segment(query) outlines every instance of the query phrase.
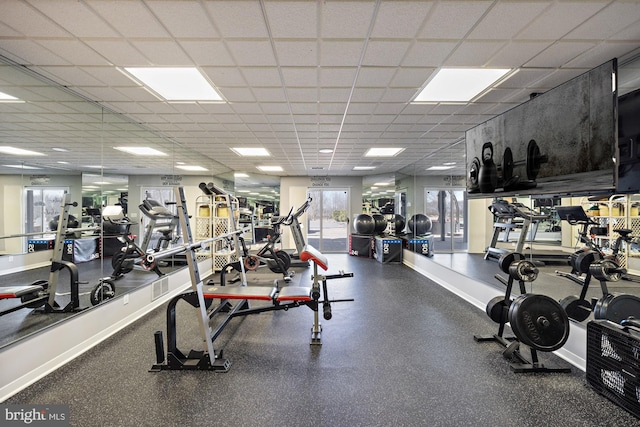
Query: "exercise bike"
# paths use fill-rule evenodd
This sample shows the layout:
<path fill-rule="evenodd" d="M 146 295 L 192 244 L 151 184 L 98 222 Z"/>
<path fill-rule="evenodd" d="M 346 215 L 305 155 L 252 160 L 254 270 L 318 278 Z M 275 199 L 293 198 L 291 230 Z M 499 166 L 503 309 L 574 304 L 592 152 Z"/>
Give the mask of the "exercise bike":
<path fill-rule="evenodd" d="M 133 270 L 135 265 L 139 264 L 146 254 L 144 250 L 135 243 L 134 236 L 131 234 L 130 227 L 136 224 L 123 214 L 122 208 L 118 206 L 106 206 L 103 212 L 103 221 L 107 221 L 111 226 L 120 228 L 122 233 L 118 236 L 118 240 L 124 244 L 121 250 L 113 255 L 111 264 L 112 264 L 113 271 L 107 279 L 116 280 Z M 143 268 L 155 272 L 159 277 L 164 275 L 155 263 L 151 265 L 142 264 Z"/>
<path fill-rule="evenodd" d="M 226 271 L 229 267 L 241 273 L 243 271 L 255 271 L 260 267 L 266 265 L 272 272 L 282 274 L 284 282 L 290 282 L 295 274 L 295 272 L 289 270 L 291 264 L 291 260 L 290 256 L 287 252 L 276 247 L 281 237 L 281 226 L 291 221 L 293 210 L 293 206 L 287 216 L 280 216 L 272 218 L 273 232 L 268 235 L 266 243 L 255 255 L 251 255 L 243 237 L 238 235 L 238 240 L 241 246 L 242 252 L 242 266 L 239 260 L 228 264 L 221 270 L 221 285 L 225 284 Z M 229 245 L 232 246 L 232 240 L 229 240 Z"/>

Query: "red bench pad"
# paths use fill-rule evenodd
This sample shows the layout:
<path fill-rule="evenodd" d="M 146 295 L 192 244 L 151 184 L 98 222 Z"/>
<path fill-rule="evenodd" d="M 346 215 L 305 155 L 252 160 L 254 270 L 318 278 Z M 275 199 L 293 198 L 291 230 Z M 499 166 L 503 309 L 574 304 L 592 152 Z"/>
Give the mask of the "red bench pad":
<path fill-rule="evenodd" d="M 311 287 L 292 286 L 288 286 L 281 289 L 278 294 L 276 298 L 277 302 L 298 301 L 311 301 Z"/>
<path fill-rule="evenodd" d="M 320 252 L 311 245 L 306 245 L 303 250 L 300 254 L 300 259 L 303 261 L 307 261 L 311 260 L 312 261 L 326 271 L 328 268 L 328 261 L 326 257 Z"/>
<path fill-rule="evenodd" d="M 43 286 L 37 285 L 29 285 L 27 286 L 18 286 L 0 287 L 0 299 L 17 298 L 30 294 L 44 290 Z"/>
<path fill-rule="evenodd" d="M 271 288 L 262 286 L 208 286 L 203 288 L 203 294 L 205 299 L 236 299 L 272 301 L 277 291 L 275 287 Z"/>

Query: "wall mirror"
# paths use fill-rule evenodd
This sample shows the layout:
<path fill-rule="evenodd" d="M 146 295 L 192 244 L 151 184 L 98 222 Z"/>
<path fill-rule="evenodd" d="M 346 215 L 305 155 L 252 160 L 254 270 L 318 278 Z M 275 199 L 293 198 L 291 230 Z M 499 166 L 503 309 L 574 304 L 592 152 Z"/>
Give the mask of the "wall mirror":
<path fill-rule="evenodd" d="M 455 163 L 465 164 L 463 159 L 448 158 L 446 149 L 431 157 L 428 166 L 419 162 L 399 172 L 396 183 L 398 191 L 407 193 L 407 216 L 423 211 L 432 220 L 435 249 L 433 261 L 458 271 L 465 271 L 466 266 L 456 263 L 456 252 L 467 249 L 471 237 L 474 254 L 468 256 L 482 259 L 484 254 L 477 250 L 480 245 L 483 249 L 491 244 L 492 224 L 499 219 L 489 214 L 480 226 L 488 229 L 480 239 L 472 237 L 476 230 L 468 230 L 469 215 L 485 215 L 494 199 L 490 198 L 471 201 L 465 200 L 467 171 L 457 169 Z M 511 197 L 497 198 L 512 203 L 518 203 L 541 216 L 533 232 L 531 226 L 523 241 L 523 253 L 535 259 L 547 253 L 559 253 L 561 248 L 564 254 L 558 264 L 547 262 L 547 269 L 556 269 L 567 272 L 571 270 L 567 260 L 569 254 L 585 246 L 578 241 L 578 232 L 582 227 L 562 221 L 554 209 L 558 206 L 580 206 L 602 231 L 603 235 L 595 235 L 595 241 L 608 253 L 612 252 L 617 235 L 611 231 L 617 228 L 628 228 L 634 230 L 634 235 L 640 235 L 640 219 L 637 215 L 636 200 L 640 200 L 639 195 L 627 195 L 625 208 L 616 194 L 590 195 L 569 197 L 565 194 L 536 196 L 524 192 Z M 640 60 L 637 59 L 619 64 L 617 80 L 619 98 L 640 89 Z M 565 278 L 552 276 L 551 281 L 558 284 L 552 291 L 550 287 L 533 285 L 526 287 L 542 293 L 547 292 L 557 299 L 567 295 L 580 294 L 581 289 L 579 285 Z M 493 279 L 493 274 L 501 273 L 495 261 L 477 262 L 476 272 L 469 271 L 468 275 L 503 290 L 505 286 Z M 623 255 L 625 263 L 632 273 L 640 271 L 640 245 L 636 242 L 628 245 L 629 251 Z M 640 294 L 638 283 L 623 280 L 610 286 L 610 291 Z M 428 176 L 423 169 L 437 165 L 446 166 L 448 162 L 454 168 L 440 172 L 438 177 Z M 497 246 L 515 249 L 520 233 L 517 229 L 507 237 L 510 243 Z M 444 224 L 437 219 L 441 214 L 434 209 L 443 200 L 446 207 L 445 215 L 448 222 Z M 631 139 L 640 137 L 637 128 Z M 505 239 L 505 231 L 500 232 L 500 240 Z M 592 286 L 599 289 L 599 282 L 595 281 Z"/>
<path fill-rule="evenodd" d="M 213 181 L 228 190 L 232 191 L 234 178 L 229 168 L 183 147 L 172 141 L 55 84 L 21 66 L 0 60 L 0 195 L 4 203 L 0 231 L 0 263 L 3 273 L 3 286 L 32 284 L 36 281 L 49 279 L 51 252 L 49 247 L 54 240 L 62 197 L 66 191 L 77 205 L 68 209 L 75 222 L 68 225 L 84 230 L 65 237 L 65 256 L 77 265 L 80 281 L 89 283 L 80 286 L 78 297 L 80 308 L 91 308 L 89 290 L 99 282 L 99 278 L 109 276 L 114 272 L 113 256 L 121 247 L 116 235 L 122 228 L 105 232 L 101 225 L 103 209 L 107 206 L 122 206 L 133 224 L 129 230 L 137 245 L 142 245 L 149 220 L 139 208 L 145 199 L 157 199 L 161 205 L 175 213 L 173 187 L 180 184 L 190 188 L 187 195 L 188 209 L 194 209 L 199 183 Z M 8 345 L 21 338 L 82 312 L 50 315 L 33 313 L 33 309 L 20 309 L 2 316 L 3 327 L 0 336 L 0 346 Z M 157 274 L 135 269 L 116 281 L 116 299 L 130 290 L 157 280 Z M 63 306 L 70 298 L 69 274 L 63 269 L 59 275 L 57 294 Z M 114 147 L 151 147 L 162 155 L 136 155 Z M 2 299 L 0 303 L 0 312 L 20 303 L 19 299 Z M 150 235 L 148 247 L 152 249 L 162 233 L 154 230 Z M 166 273 L 183 266 L 177 263 L 161 267 Z M 8 237 L 24 234 L 29 236 Z"/>

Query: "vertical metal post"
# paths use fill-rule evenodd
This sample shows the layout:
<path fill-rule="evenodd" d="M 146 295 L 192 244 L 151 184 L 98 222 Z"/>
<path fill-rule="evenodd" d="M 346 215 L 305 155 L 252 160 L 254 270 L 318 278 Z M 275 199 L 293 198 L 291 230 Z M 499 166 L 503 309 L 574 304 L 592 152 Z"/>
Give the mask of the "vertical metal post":
<path fill-rule="evenodd" d="M 48 303 L 50 307 L 54 307 L 55 304 L 56 290 L 59 278 L 60 265 L 59 264 L 62 260 L 62 256 L 64 248 L 64 242 L 67 229 L 70 206 L 72 205 L 71 201 L 71 195 L 68 193 L 64 193 L 62 199 L 61 207 L 56 234 L 56 238 L 54 244 L 52 260 L 48 283 L 49 298 Z"/>
<path fill-rule="evenodd" d="M 215 354 L 211 337 L 211 329 L 209 325 L 209 319 L 203 294 L 203 285 L 200 276 L 196 255 L 194 249 L 186 250 L 186 259 L 190 274 L 192 290 L 197 294 L 199 315 L 198 317 L 204 348 L 206 348 L 209 355 L 210 364 L 213 366 L 215 361 Z M 183 187 L 175 187 L 176 204 L 183 236 L 183 241 L 187 244 L 193 243 L 193 240 Z"/>

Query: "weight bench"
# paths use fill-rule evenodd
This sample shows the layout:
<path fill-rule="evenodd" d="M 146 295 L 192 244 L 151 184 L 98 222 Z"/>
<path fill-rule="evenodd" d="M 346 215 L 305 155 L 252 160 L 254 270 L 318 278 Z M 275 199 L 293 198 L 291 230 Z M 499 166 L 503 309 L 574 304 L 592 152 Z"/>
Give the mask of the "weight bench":
<path fill-rule="evenodd" d="M 354 301 L 351 299 L 329 300 L 326 280 L 340 278 L 353 277 L 353 273 L 341 273 L 332 275 L 320 275 L 317 268 L 328 270 L 328 259 L 312 246 L 306 245 L 300 255 L 300 260 L 313 262 L 314 268 L 312 286 L 286 286 L 281 288 L 277 286 L 244 286 L 202 285 L 200 290 L 188 292 L 177 296 L 171 300 L 167 309 L 167 343 L 166 364 L 163 344 L 162 331 L 155 332 L 156 354 L 157 364 L 152 366 L 151 371 L 170 370 L 212 370 L 227 373 L 232 363 L 222 357 L 223 350 L 210 354 L 206 351 L 192 350 L 186 355 L 177 348 L 176 323 L 176 303 L 183 300 L 202 311 L 201 303 L 206 307 L 206 315 L 210 321 L 219 314 L 224 316 L 215 328 L 209 326 L 208 335 L 212 343 L 215 341 L 232 318 L 271 311 L 282 310 L 303 306 L 309 307 L 314 313 L 314 321 L 311 330 L 311 345 L 321 345 L 321 327 L 318 314 L 320 304 L 322 304 L 325 321 L 331 319 L 331 303 L 336 302 Z M 250 301 L 270 303 L 250 307 Z M 213 306 L 213 300 L 220 300 L 219 304 Z"/>
<path fill-rule="evenodd" d="M 23 308 L 36 308 L 45 304 L 49 296 L 45 286 L 37 284 L 31 284 L 33 285 L 16 286 L 0 287 L 0 300 L 5 299 L 21 298 L 21 304 L 7 309 L 0 312 L 0 316 L 16 311 Z"/>
<path fill-rule="evenodd" d="M 307 302 L 312 300 L 311 295 L 312 287 L 289 286 L 279 289 L 277 287 L 253 286 L 208 286 L 203 289 L 203 295 L 205 299 L 234 299 L 247 300 L 270 301 L 276 304 L 283 302 Z"/>

